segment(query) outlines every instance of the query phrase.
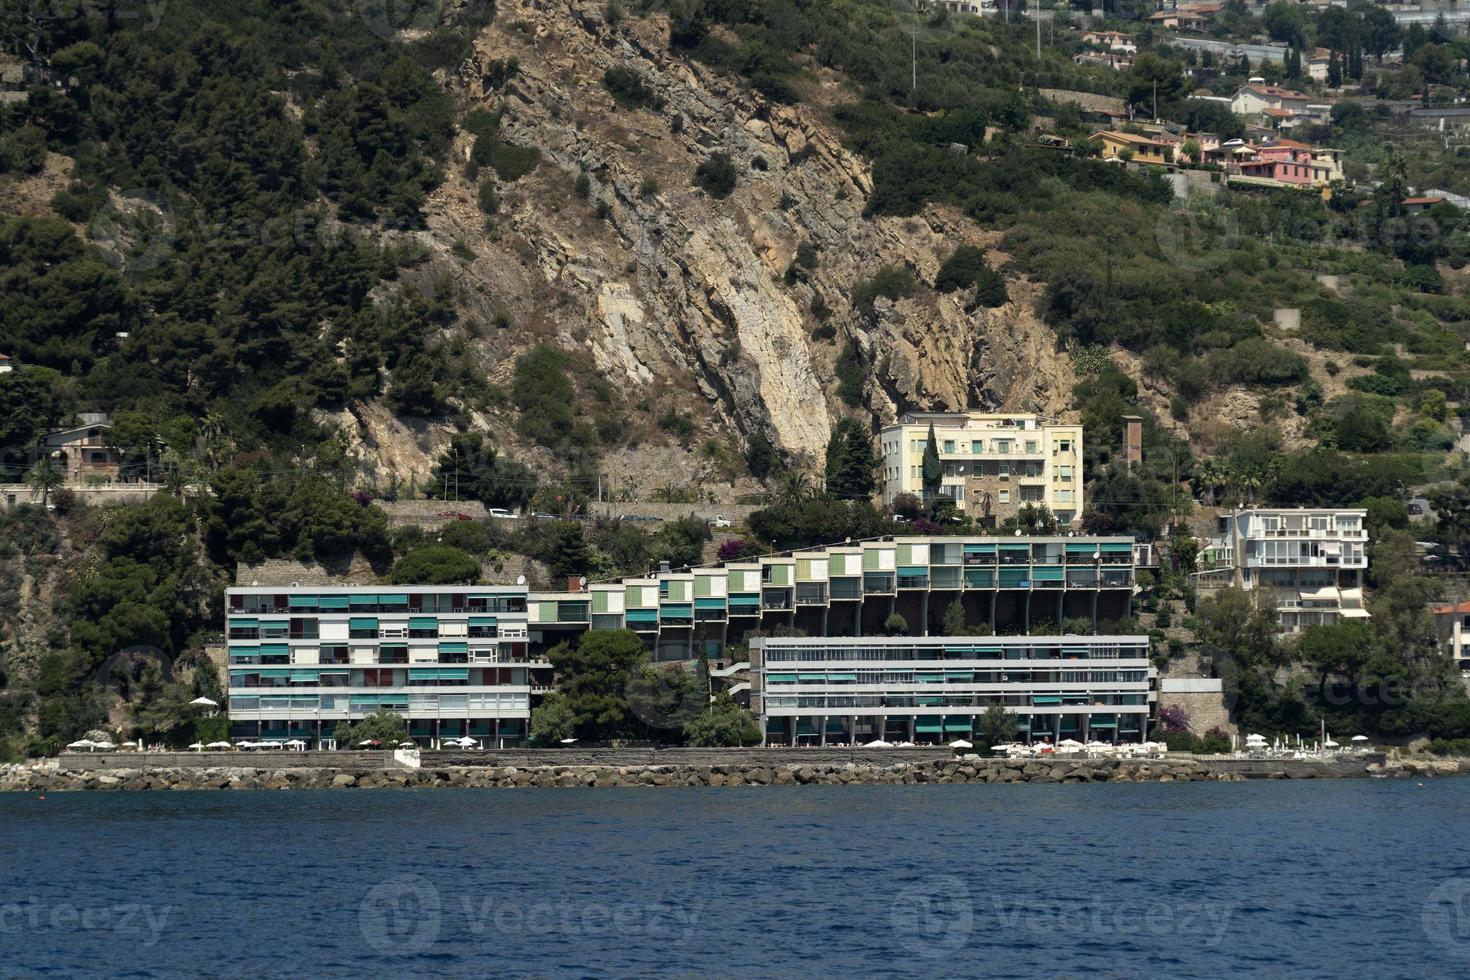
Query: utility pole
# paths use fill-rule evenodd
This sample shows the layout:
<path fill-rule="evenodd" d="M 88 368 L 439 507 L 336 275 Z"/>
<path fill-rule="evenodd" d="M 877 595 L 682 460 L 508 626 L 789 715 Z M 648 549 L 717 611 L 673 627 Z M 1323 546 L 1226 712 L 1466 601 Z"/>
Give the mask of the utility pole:
<path fill-rule="evenodd" d="M 1041 55 L 1040 7 L 1039 6 L 1034 9 L 1033 15 L 1036 27 L 1036 57 L 1039 62 Z"/>
<path fill-rule="evenodd" d="M 920 0 L 915 0 L 915 15 L 914 22 L 911 28 L 911 92 L 916 91 L 917 83 L 917 27 L 920 14 Z"/>

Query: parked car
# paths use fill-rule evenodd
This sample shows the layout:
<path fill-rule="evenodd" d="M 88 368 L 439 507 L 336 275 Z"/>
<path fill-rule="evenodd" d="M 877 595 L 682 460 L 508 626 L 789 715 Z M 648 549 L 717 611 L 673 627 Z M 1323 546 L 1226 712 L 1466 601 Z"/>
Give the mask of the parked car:
<path fill-rule="evenodd" d="M 518 515 L 507 509 L 501 508 L 490 508 L 487 512 L 488 516 L 492 518 L 505 519 L 518 519 Z"/>
<path fill-rule="evenodd" d="M 722 515 L 717 515 L 707 521 L 709 526 L 717 529 L 732 528 L 732 522 Z"/>
<path fill-rule="evenodd" d="M 471 521 L 475 519 L 467 514 L 456 512 L 441 512 L 439 516 L 448 519 L 459 521 Z"/>

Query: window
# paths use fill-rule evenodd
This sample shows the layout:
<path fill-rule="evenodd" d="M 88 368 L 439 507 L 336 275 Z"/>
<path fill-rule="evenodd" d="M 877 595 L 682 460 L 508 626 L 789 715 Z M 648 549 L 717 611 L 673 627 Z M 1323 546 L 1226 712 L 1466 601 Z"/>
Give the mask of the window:
<path fill-rule="evenodd" d="M 979 454 L 983 453 L 983 440 L 973 440 L 971 444 L 971 452 L 975 454 Z"/>
<path fill-rule="evenodd" d="M 953 453 L 955 450 L 955 444 L 954 440 L 945 440 L 943 443 L 943 452 L 948 453 Z"/>
<path fill-rule="evenodd" d="M 1064 481 L 1070 481 L 1072 478 L 1072 467 L 1064 465 L 1059 468 L 1060 478 Z"/>
<path fill-rule="evenodd" d="M 1033 440 L 1026 440 L 1026 452 L 1030 454 L 1038 452 L 1038 443 Z"/>
<path fill-rule="evenodd" d="M 1006 489 L 1003 489 L 998 492 L 999 503 L 1004 504 L 1008 504 L 1010 501 L 1010 491 Z"/>

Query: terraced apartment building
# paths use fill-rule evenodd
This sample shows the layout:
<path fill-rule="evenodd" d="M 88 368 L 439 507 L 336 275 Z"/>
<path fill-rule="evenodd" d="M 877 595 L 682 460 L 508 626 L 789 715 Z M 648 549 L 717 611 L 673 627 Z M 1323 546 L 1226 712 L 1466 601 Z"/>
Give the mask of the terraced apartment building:
<path fill-rule="evenodd" d="M 1014 741 L 1145 741 L 1153 699 L 1147 636 L 1048 636 L 810 638 L 762 637 L 751 640 L 751 708 L 761 720 L 767 745 L 861 745 L 879 739 L 892 743 L 942 744 L 975 737 L 981 717 L 991 705 L 1002 705 L 1014 718 Z"/>
<path fill-rule="evenodd" d="M 915 637 L 942 633 L 946 610 L 958 601 L 969 624 L 984 624 L 1001 634 L 1056 633 L 1063 622 L 1102 624 L 1129 616 L 1134 582 L 1133 543 L 1126 537 L 894 537 L 777 554 L 723 565 L 674 570 L 550 592 L 519 586 L 251 586 L 228 589 L 226 622 L 230 712 L 233 736 L 332 746 L 337 723 L 387 709 L 406 717 L 411 739 L 427 744 L 468 736 L 488 746 L 511 746 L 525 741 L 533 700 L 551 687 L 553 671 L 544 651 L 589 630 L 629 629 L 639 634 L 657 660 L 685 660 L 705 653 L 715 659 L 758 634 L 801 633 L 818 637 L 871 637 L 883 634 L 895 613 Z"/>
<path fill-rule="evenodd" d="M 942 631 L 945 611 L 959 601 L 968 624 L 987 624 L 994 632 L 1022 634 L 1044 629 L 1055 632 L 1065 620 L 1082 618 L 1095 625 L 1129 616 L 1135 575 L 1132 538 L 1064 536 L 895 537 L 802 550 L 717 566 L 665 571 L 642 578 L 626 578 L 565 592 L 540 592 L 530 595 L 529 628 L 533 642 L 548 645 L 590 629 L 631 629 L 641 634 L 658 660 L 690 659 L 702 652 L 712 656 L 755 633 L 798 632 L 813 636 L 872 636 L 882 634 L 890 615 L 901 615 L 911 635 L 935 635 Z"/>
<path fill-rule="evenodd" d="M 922 466 L 929 429 L 933 428 L 943 475 L 935 496 L 951 498 L 957 508 L 983 523 L 998 526 L 1027 503 L 1048 506 L 1064 526 L 1076 522 L 1083 511 L 1082 426 L 1060 424 L 1035 414 L 967 412 L 963 413 L 914 413 L 905 415 L 879 433 L 884 504 L 890 507 L 901 494 L 911 494 L 927 503 L 922 476 Z"/>

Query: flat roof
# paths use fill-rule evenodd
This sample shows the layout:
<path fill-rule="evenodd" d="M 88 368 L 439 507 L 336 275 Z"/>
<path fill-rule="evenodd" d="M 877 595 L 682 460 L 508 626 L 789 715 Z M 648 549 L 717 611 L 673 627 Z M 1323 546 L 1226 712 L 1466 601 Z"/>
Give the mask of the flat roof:
<path fill-rule="evenodd" d="M 1073 644 L 1112 643 L 1132 645 L 1148 644 L 1151 640 L 1145 635 L 1112 635 L 1089 634 L 1085 635 L 938 636 L 912 637 L 867 636 L 863 637 L 842 636 L 826 637 L 751 637 L 750 646 L 761 648 L 772 646 L 901 646 L 924 645 L 956 645 L 1017 646 L 1041 644 Z"/>

